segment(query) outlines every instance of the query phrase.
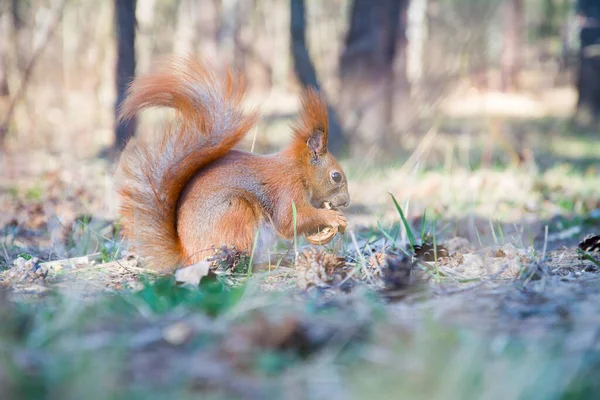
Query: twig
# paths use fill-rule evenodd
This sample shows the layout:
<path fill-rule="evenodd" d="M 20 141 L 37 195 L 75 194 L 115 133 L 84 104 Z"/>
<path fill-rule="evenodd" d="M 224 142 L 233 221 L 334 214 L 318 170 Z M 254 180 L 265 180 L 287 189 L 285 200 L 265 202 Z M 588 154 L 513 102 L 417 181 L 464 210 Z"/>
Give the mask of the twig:
<path fill-rule="evenodd" d="M 133 266 L 134 265 L 129 265 L 129 266 L 124 263 L 120 262 L 123 260 L 115 260 L 109 263 L 100 264 L 97 266 L 104 266 L 104 267 L 109 264 L 116 264 L 118 265 L 125 270 L 133 274 L 142 274 L 157 275 L 161 275 L 163 274 L 157 271 L 145 268 Z"/>
<path fill-rule="evenodd" d="M 481 286 L 494 280 L 506 270 L 508 269 L 509 264 L 505 264 L 501 269 L 494 274 L 490 276 L 486 279 L 474 284 L 470 285 L 466 287 L 455 289 L 443 289 L 438 292 L 437 290 L 435 294 L 440 294 L 449 295 L 466 292 L 477 288 Z"/>
<path fill-rule="evenodd" d="M 63 0 L 57 8 L 55 19 L 49 27 L 45 39 L 34 51 L 27 65 L 24 70 L 20 86 L 9 105 L 7 112 L 0 127 L 0 144 L 2 144 L 8 131 L 8 126 L 13 115 L 17 104 L 21 101 L 24 96 L 34 68 L 39 58 L 43 53 L 58 27 L 62 21 L 63 13 L 67 0 Z"/>
<path fill-rule="evenodd" d="M 545 231 L 544 238 L 544 242 L 542 256 L 542 260 L 545 260 L 546 256 L 547 247 L 548 239 L 548 225 L 545 225 L 545 228 L 544 233 Z"/>

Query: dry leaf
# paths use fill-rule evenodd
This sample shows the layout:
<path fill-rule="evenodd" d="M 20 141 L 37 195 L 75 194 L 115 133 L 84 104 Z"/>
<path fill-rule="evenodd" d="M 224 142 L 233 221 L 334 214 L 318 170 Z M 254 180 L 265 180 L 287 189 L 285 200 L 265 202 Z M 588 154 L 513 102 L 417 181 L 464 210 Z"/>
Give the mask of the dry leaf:
<path fill-rule="evenodd" d="M 210 263 L 207 261 L 201 261 L 201 262 L 194 264 L 190 266 L 179 269 L 175 272 L 175 278 L 178 283 L 181 283 L 194 285 L 198 285 L 203 277 L 204 277 L 209 273 L 210 269 Z"/>

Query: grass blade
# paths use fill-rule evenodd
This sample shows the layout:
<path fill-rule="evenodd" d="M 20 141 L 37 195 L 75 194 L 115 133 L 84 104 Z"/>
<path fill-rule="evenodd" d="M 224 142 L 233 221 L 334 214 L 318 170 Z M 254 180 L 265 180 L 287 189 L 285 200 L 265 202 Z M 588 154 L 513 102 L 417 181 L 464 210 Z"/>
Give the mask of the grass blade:
<path fill-rule="evenodd" d="M 500 241 L 501 245 L 505 245 L 505 240 L 503 231 L 502 226 L 500 222 L 501 221 L 497 221 L 497 227 L 500 238 Z"/>
<path fill-rule="evenodd" d="M 257 245 L 260 234 L 260 229 L 257 229 L 255 236 L 251 254 L 250 256 L 248 268 L 248 276 L 249 278 L 252 274 L 253 268 L 253 260 Z"/>
<path fill-rule="evenodd" d="M 391 192 L 390 194 L 397 210 L 399 214 L 406 231 L 409 242 L 413 251 L 416 244 L 416 241 L 414 235 L 406 218 L 400 206 L 395 197 Z"/>
<path fill-rule="evenodd" d="M 295 204 L 296 203 L 292 201 L 292 210 L 293 218 L 294 238 L 294 244 L 295 256 L 297 259 L 298 254 L 297 245 L 297 209 Z"/>
<path fill-rule="evenodd" d="M 591 255 L 588 253 L 580 249 L 577 249 L 577 252 L 582 258 L 591 262 L 598 268 L 600 268 L 600 262 Z"/>
<path fill-rule="evenodd" d="M 436 221 L 434 217 L 432 224 L 433 243 L 434 257 L 435 265 L 436 283 L 440 284 L 440 274 L 438 262 L 437 244 L 436 225 Z"/>
<path fill-rule="evenodd" d="M 379 221 L 377 221 L 377 225 L 380 230 L 385 237 L 390 241 L 391 241 L 394 247 L 397 247 L 396 242 L 396 241 L 389 233 L 384 230 Z"/>
<path fill-rule="evenodd" d="M 495 244 L 497 245 L 499 244 L 498 241 L 495 230 L 494 226 L 491 219 L 489 219 L 489 223 L 490 225 L 491 231 L 493 238 Z"/>
<path fill-rule="evenodd" d="M 423 243 L 425 237 L 426 223 L 427 222 L 426 215 L 426 209 L 424 209 L 423 214 L 421 221 L 421 243 Z"/>

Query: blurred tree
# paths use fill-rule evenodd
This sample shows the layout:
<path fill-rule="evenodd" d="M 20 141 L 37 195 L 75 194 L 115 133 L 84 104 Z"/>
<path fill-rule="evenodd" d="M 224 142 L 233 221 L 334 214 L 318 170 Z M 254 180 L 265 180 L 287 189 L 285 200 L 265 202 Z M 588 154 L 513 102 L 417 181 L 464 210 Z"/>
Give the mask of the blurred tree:
<path fill-rule="evenodd" d="M 180 55 L 195 54 L 199 54 L 202 59 L 215 60 L 219 58 L 218 37 L 221 14 L 219 8 L 221 4 L 221 0 L 177 0 L 176 31 L 173 45 L 175 53 Z"/>
<path fill-rule="evenodd" d="M 291 39 L 292 53 L 294 61 L 294 69 L 299 80 L 303 86 L 311 86 L 318 90 L 322 90 L 318 81 L 317 74 L 309 53 L 306 42 L 306 31 L 305 4 L 304 0 L 291 0 L 291 20 L 290 24 L 291 30 Z M 335 110 L 328 106 L 329 120 L 328 146 L 331 151 L 338 154 L 345 150 L 345 140 L 342 134 L 342 130 Z"/>
<path fill-rule="evenodd" d="M 407 51 L 407 75 L 411 82 L 418 84 L 424 75 L 424 55 L 427 39 L 428 23 L 427 16 L 428 0 L 411 0 L 407 12 L 407 36 L 408 40 Z"/>
<path fill-rule="evenodd" d="M 238 44 L 237 41 L 239 34 L 241 18 L 240 12 L 242 7 L 240 0 L 221 0 L 220 7 L 221 14 L 219 23 L 218 36 L 217 40 L 221 56 L 228 64 L 238 67 L 239 53 L 237 48 Z"/>
<path fill-rule="evenodd" d="M 550 37 L 558 35 L 558 30 L 559 26 L 557 22 L 558 7 L 554 0 L 543 0 L 542 7 L 542 14 L 543 16 L 539 28 L 539 35 L 543 37 Z"/>
<path fill-rule="evenodd" d="M 37 63 L 53 37 L 56 31 L 60 26 L 62 21 L 63 13 L 67 0 L 55 1 L 56 9 L 54 13 L 46 14 L 46 18 L 39 18 L 36 24 L 32 37 L 32 42 L 33 46 L 30 46 L 31 55 L 23 67 L 20 79 L 19 86 L 15 89 L 2 122 L 0 122 L 0 144 L 2 144 L 8 132 L 9 123 L 13 120 L 13 115 L 19 107 L 26 96 L 27 89 L 35 67 Z M 20 10 L 17 7 L 17 2 L 12 1 L 13 30 L 13 44 L 15 47 L 11 50 L 17 53 L 17 67 L 21 64 L 19 57 L 22 50 L 18 44 L 22 38 L 20 34 L 21 24 Z"/>
<path fill-rule="evenodd" d="M 406 122 L 407 117 L 395 115 L 399 111 L 406 111 L 401 107 L 395 107 L 395 100 L 407 99 L 409 92 L 409 87 L 406 75 L 406 14 L 409 0 L 354 0 L 352 5 L 349 28 L 345 41 L 345 48 L 340 59 L 339 71 L 341 83 L 340 108 L 344 111 L 345 126 L 352 132 L 351 143 L 352 152 L 356 154 L 364 153 L 371 145 L 383 150 L 398 144 L 399 140 L 393 140 L 392 125 L 394 118 L 400 122 Z"/>
<path fill-rule="evenodd" d="M 118 116 L 120 107 L 126 96 L 128 86 L 135 76 L 135 36 L 136 20 L 135 13 L 137 0 L 114 0 L 117 46 L 116 77 L 116 84 L 117 98 L 115 106 L 115 141 L 114 146 L 118 149 L 123 149 L 126 144 L 128 139 L 135 133 L 136 123 L 135 119 L 127 121 L 119 121 Z"/>
<path fill-rule="evenodd" d="M 18 69 L 22 70 L 26 68 L 26 64 L 24 56 L 25 48 L 29 47 L 24 40 L 23 35 L 19 34 L 23 26 L 23 22 L 21 16 L 23 5 L 17 0 L 0 0 L 0 38 L 6 38 L 0 42 L 0 96 L 9 96 L 8 73 L 9 57 L 12 53 L 16 59 Z"/>
<path fill-rule="evenodd" d="M 8 60 L 10 49 L 10 11 L 7 6 L 6 1 L 2 1 L 0 11 L 0 37 L 4 38 L 6 39 L 0 41 L 0 97 L 9 95 L 8 78 Z"/>
<path fill-rule="evenodd" d="M 143 74 L 149 72 L 154 61 L 152 57 L 154 49 L 159 46 L 150 33 L 154 31 L 154 27 L 159 24 L 155 21 L 161 16 L 161 11 L 157 6 L 157 0 L 145 0 L 136 5 L 136 24 L 137 28 L 136 37 L 136 70 L 137 74 Z M 176 37 L 176 32 L 170 35 Z M 175 47 L 172 52 L 177 53 Z"/>
<path fill-rule="evenodd" d="M 191 0 L 180 0 L 177 2 L 176 31 L 174 36 L 173 49 L 174 53 L 180 55 L 186 55 L 193 52 L 197 39 L 200 20 L 198 10 L 199 2 Z M 212 18 L 214 24 L 215 18 Z"/>
<path fill-rule="evenodd" d="M 504 23 L 505 31 L 501 57 L 501 90 L 506 91 L 519 90 L 520 86 L 519 79 L 522 60 L 522 54 L 524 34 L 524 7 L 523 0 L 505 0 L 503 4 L 504 10 Z"/>
<path fill-rule="evenodd" d="M 22 14 L 26 14 L 23 2 L 16 0 L 10 0 L 11 4 L 12 27 L 13 31 L 13 49 L 16 59 L 18 68 L 21 70 L 26 67 L 26 49 L 30 46 L 27 46 L 27 35 L 23 35 L 22 31 L 26 30 L 24 24 Z"/>
<path fill-rule="evenodd" d="M 583 118 L 583 123 L 593 122 L 590 120 L 600 121 L 600 1 L 596 0 L 577 0 L 577 11 L 580 21 L 580 64 L 577 84 L 578 92 L 578 101 L 577 105 L 578 111 Z"/>

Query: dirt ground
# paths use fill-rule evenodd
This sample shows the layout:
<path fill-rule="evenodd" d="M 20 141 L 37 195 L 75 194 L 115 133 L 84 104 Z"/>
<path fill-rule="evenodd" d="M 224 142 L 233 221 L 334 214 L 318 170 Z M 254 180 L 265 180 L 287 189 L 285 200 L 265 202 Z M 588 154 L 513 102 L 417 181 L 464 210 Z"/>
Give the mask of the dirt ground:
<path fill-rule="evenodd" d="M 390 398 L 390 393 L 416 398 L 588 398 L 598 391 L 600 356 L 600 264 L 595 246 L 577 248 L 585 236 L 599 233 L 600 210 L 597 156 L 600 149 L 592 133 L 565 134 L 562 120 L 538 120 L 531 122 L 504 120 L 501 129 L 510 146 L 501 140 L 494 141 L 487 156 L 482 126 L 475 124 L 471 136 L 453 133 L 450 125 L 407 146 L 406 154 L 398 154 L 398 163 L 381 167 L 373 159 L 345 161 L 353 203 L 346 213 L 350 225 L 347 234 L 321 249 L 299 242 L 299 257 L 294 257 L 294 244 L 281 241 L 269 252 L 270 258 L 253 266 L 251 274 L 222 253 L 212 265 L 214 273 L 202 279 L 200 288 L 151 272 L 119 236 L 112 176 L 113 163 L 106 159 L 84 160 L 42 153 L 14 153 L 0 180 L 0 314 L 7 323 L 0 335 L 8 350 L 0 351 L 0 396 L 73 398 L 94 392 L 91 398 L 160 398 L 165 396 L 219 398 Z M 409 230 L 403 223 L 389 193 L 394 194 L 405 213 Z"/>

